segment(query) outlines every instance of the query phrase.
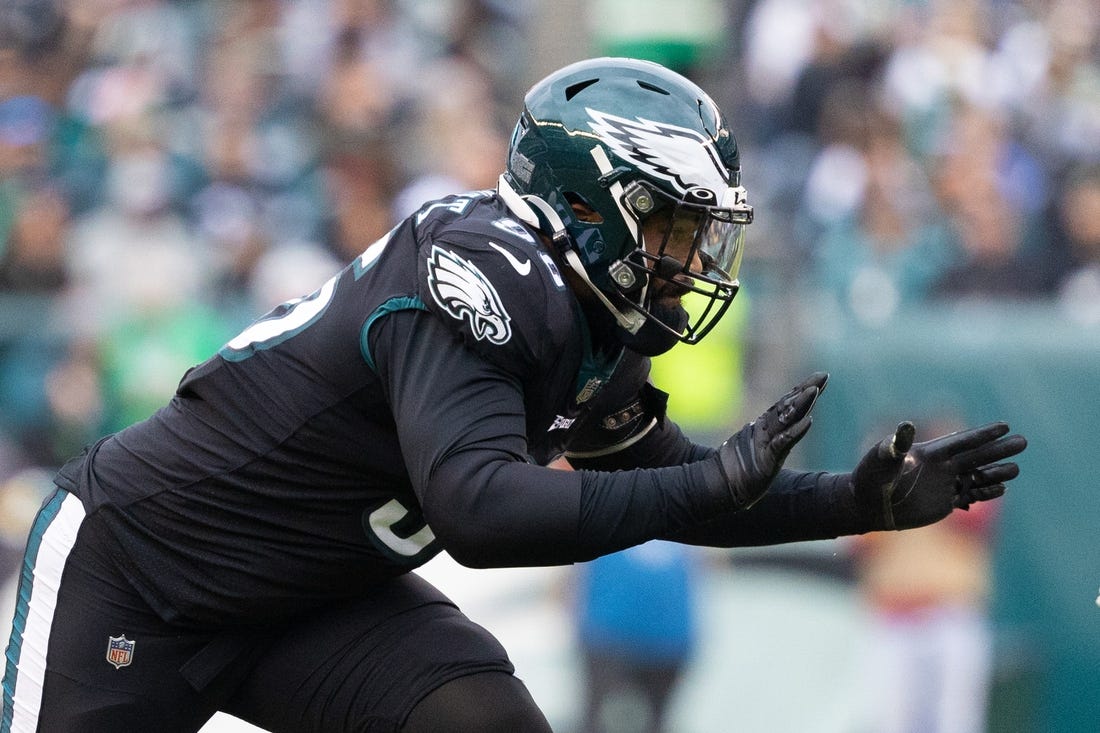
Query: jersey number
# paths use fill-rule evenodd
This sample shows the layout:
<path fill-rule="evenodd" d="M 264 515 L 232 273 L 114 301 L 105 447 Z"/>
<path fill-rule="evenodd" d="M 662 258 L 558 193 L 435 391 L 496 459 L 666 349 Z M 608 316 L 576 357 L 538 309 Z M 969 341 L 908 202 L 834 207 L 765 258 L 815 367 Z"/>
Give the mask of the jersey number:
<path fill-rule="evenodd" d="M 305 329 L 321 317 L 334 296 L 337 282 L 341 273 L 337 273 L 316 291 L 309 295 L 290 300 L 278 306 L 263 317 L 253 323 L 226 344 L 220 351 L 221 357 L 231 360 L 243 360 L 257 351 L 269 348 L 283 342 Z M 390 240 L 395 230 L 391 230 L 367 248 L 354 262 L 355 275 L 357 279 L 374 265 Z"/>
<path fill-rule="evenodd" d="M 379 548 L 395 559 L 425 561 L 437 553 L 439 549 L 435 536 L 424 520 L 419 510 L 410 510 L 395 498 L 374 509 L 364 512 L 363 521 L 364 530 Z"/>
<path fill-rule="evenodd" d="M 230 360 L 242 360 L 259 350 L 270 348 L 290 338 L 308 327 L 322 315 L 333 298 L 339 273 L 330 279 L 316 291 L 307 296 L 288 301 L 276 307 L 266 316 L 256 321 L 227 343 L 220 352 L 223 357 Z"/>

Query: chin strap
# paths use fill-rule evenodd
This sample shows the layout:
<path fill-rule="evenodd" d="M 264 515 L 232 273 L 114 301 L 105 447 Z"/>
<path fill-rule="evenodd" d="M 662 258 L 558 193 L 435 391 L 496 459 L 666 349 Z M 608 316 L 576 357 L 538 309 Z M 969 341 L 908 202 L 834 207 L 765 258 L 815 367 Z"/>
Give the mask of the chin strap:
<path fill-rule="evenodd" d="M 569 265 L 588 286 L 591 290 L 612 314 L 620 327 L 632 334 L 636 334 L 645 323 L 646 317 L 640 313 L 632 310 L 627 312 L 622 311 L 610 301 L 604 293 L 591 282 L 575 249 L 569 249 L 564 252 L 564 256 Z"/>
<path fill-rule="evenodd" d="M 511 187 L 503 173 L 498 178 L 497 192 L 513 214 L 523 222 L 536 229 L 541 229 L 541 224 L 536 213 L 520 194 Z"/>
<path fill-rule="evenodd" d="M 602 177 L 610 180 L 608 190 L 618 210 L 623 221 L 635 242 L 645 249 L 641 234 L 638 227 L 638 222 L 624 206 L 624 190 L 621 182 L 613 179 L 614 169 L 606 152 L 602 146 L 597 145 L 589 151 Z"/>
<path fill-rule="evenodd" d="M 541 230 L 540 214 L 552 230 L 551 237 L 558 251 L 570 267 L 612 314 L 619 326 L 632 334 L 636 334 L 645 323 L 646 317 L 641 313 L 631 310 L 625 312 L 619 308 L 591 281 L 560 217 L 554 209 L 542 198 L 532 195 L 521 195 L 512 188 L 502 174 L 498 181 L 498 193 L 512 212 L 525 223 Z"/>

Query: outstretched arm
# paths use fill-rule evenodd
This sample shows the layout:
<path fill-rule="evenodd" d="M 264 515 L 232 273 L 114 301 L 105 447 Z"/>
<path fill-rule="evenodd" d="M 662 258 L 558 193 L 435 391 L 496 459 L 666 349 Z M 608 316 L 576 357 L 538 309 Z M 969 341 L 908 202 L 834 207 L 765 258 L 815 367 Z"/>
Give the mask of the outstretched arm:
<path fill-rule="evenodd" d="M 379 320 L 371 330 L 372 350 L 391 406 L 408 475 L 426 521 L 445 549 L 460 563 L 480 567 L 560 564 L 586 560 L 644 542 L 676 527 L 693 524 L 728 508 L 732 501 L 716 464 L 708 462 L 632 471 L 559 471 L 533 464 L 528 454 L 523 390 L 514 377 L 465 348 L 434 314 L 412 310 L 395 312 Z"/>
<path fill-rule="evenodd" d="M 393 410 L 404 459 L 427 523 L 453 557 L 463 564 L 480 567 L 556 564 L 587 560 L 706 522 L 709 518 L 745 508 L 766 491 L 787 453 L 808 427 L 808 413 L 824 380 L 816 377 L 794 389 L 720 449 L 693 463 L 618 471 L 557 471 L 528 462 L 522 390 L 509 375 L 464 349 L 431 313 L 403 311 L 388 315 L 374 326 L 372 348 Z"/>
<path fill-rule="evenodd" d="M 735 547 L 823 539 L 872 531 L 915 528 L 941 520 L 957 508 L 966 509 L 971 503 L 996 498 L 1005 492 L 1005 483 L 1019 475 L 1019 465 L 1008 460 L 1025 450 L 1028 441 L 1021 435 L 1009 435 L 1009 426 L 1000 422 L 943 436 L 921 443 L 914 443 L 915 427 L 904 421 L 895 432 L 871 448 L 851 473 L 782 471 L 764 497 L 747 512 L 722 514 L 700 524 L 671 531 L 665 538 L 700 545 Z"/>

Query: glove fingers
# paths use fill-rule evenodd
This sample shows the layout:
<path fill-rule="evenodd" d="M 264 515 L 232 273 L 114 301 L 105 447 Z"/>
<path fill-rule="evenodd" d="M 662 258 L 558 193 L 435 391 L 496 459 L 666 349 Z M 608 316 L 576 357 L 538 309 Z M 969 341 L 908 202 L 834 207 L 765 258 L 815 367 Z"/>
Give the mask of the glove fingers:
<path fill-rule="evenodd" d="M 782 434 L 784 438 L 788 443 L 788 449 L 801 440 L 812 425 L 813 420 L 812 415 L 807 415 L 789 428 Z"/>
<path fill-rule="evenodd" d="M 1019 466 L 1014 463 L 1002 463 L 979 468 L 956 478 L 956 496 L 954 500 L 954 506 L 965 509 L 975 501 L 984 501 L 1001 496 L 1005 491 L 1005 483 L 1019 475 Z"/>
<path fill-rule="evenodd" d="M 1002 463 L 977 469 L 971 472 L 970 476 L 971 480 L 970 488 L 981 488 L 999 483 L 1004 483 L 1017 477 L 1020 473 L 1019 466 L 1015 463 Z"/>
<path fill-rule="evenodd" d="M 782 452 L 782 443 L 787 442 L 787 449 L 800 439 L 809 427 L 807 420 L 819 393 L 816 387 L 809 387 L 791 399 L 789 403 L 777 405 L 779 411 L 777 416 L 778 422 L 778 428 L 771 431 L 775 434 L 773 445 L 777 452 Z"/>
<path fill-rule="evenodd" d="M 828 375 L 818 374 L 785 395 L 759 418 L 743 428 L 719 447 L 716 457 L 732 499 L 733 507 L 739 510 L 750 506 L 764 494 L 791 449 L 805 434 L 812 423 L 810 412 Z"/>
<path fill-rule="evenodd" d="M 800 383 L 789 390 L 779 401 L 798 394 L 811 387 L 816 387 L 819 391 L 823 390 L 829 376 L 827 372 L 815 372 Z"/>
<path fill-rule="evenodd" d="M 780 423 L 786 425 L 791 425 L 802 420 L 812 409 L 820 393 L 819 389 L 811 386 L 804 389 L 792 399 L 791 403 L 784 408 L 779 415 Z"/>
<path fill-rule="evenodd" d="M 825 389 L 825 383 L 828 379 L 828 375 L 824 372 L 815 372 L 799 384 L 792 387 L 779 398 L 771 407 L 769 412 L 774 412 L 781 413 L 784 406 L 790 404 L 812 387 L 816 387 L 818 393 Z"/>
<path fill-rule="evenodd" d="M 791 425 L 798 422 L 811 411 L 819 393 L 816 387 L 811 386 L 802 389 L 798 392 L 792 392 L 785 395 L 762 415 L 761 419 L 769 436 L 775 436 Z"/>
<path fill-rule="evenodd" d="M 926 456 L 933 460 L 937 460 L 965 452 L 996 440 L 1009 432 L 1009 426 L 1002 422 L 995 422 L 976 428 L 956 432 L 927 441 L 921 445 Z"/>
<path fill-rule="evenodd" d="M 772 448 L 776 457 L 782 462 L 793 448 L 795 444 L 801 440 L 812 425 L 812 415 L 806 415 L 801 420 L 777 435 L 772 444 Z"/>
<path fill-rule="evenodd" d="M 1002 496 L 1005 492 L 1006 488 L 1004 484 L 995 484 L 995 485 L 979 488 L 972 489 L 964 494 L 961 493 L 955 497 L 953 504 L 956 508 L 960 508 L 966 510 L 974 502 L 991 500 Z"/>
<path fill-rule="evenodd" d="M 1019 435 L 1012 435 L 958 454 L 952 459 L 954 465 L 959 472 L 969 471 L 979 467 L 998 462 L 1016 455 L 1023 451 L 1027 445 L 1026 439 Z"/>
<path fill-rule="evenodd" d="M 818 386 L 820 390 L 824 384 L 824 379 L 820 380 L 822 384 L 818 385 L 818 378 L 825 373 L 817 372 L 790 389 L 780 397 L 775 406 L 777 406 L 793 399 L 811 386 Z M 827 374 L 824 378 L 827 379 Z"/>
<path fill-rule="evenodd" d="M 806 379 L 799 385 L 795 389 L 799 391 L 806 389 L 810 387 L 815 387 L 819 393 L 823 391 L 830 375 L 825 372 L 815 372 Z"/>
<path fill-rule="evenodd" d="M 785 394 L 770 408 L 766 411 L 762 417 L 769 433 L 774 434 L 779 432 L 783 427 L 798 422 L 811 411 L 828 378 L 828 374 L 823 372 L 816 372 L 808 378 Z"/>
<path fill-rule="evenodd" d="M 824 372 L 816 372 L 792 388 L 779 399 L 773 407 L 777 407 L 793 400 L 810 388 L 816 388 L 819 394 L 823 390 L 828 379 L 828 374 Z"/>

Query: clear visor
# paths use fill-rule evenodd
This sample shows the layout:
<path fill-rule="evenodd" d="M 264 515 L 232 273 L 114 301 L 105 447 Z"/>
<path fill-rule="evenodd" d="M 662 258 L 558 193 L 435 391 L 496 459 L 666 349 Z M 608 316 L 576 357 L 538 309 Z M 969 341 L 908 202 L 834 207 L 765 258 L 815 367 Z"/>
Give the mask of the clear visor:
<path fill-rule="evenodd" d="M 689 324 L 680 336 L 682 340 L 693 344 L 713 328 L 736 294 L 745 241 L 745 227 L 752 222 L 753 208 L 745 202 L 745 190 L 740 187 L 731 187 L 722 193 L 721 205 L 715 204 L 715 194 L 700 188 L 681 201 L 640 181 L 630 184 L 624 191 L 623 202 L 636 217 L 640 246 L 629 259 L 632 267 L 645 272 L 648 277 L 639 282 L 648 282 L 645 309 L 654 297 L 696 295 L 685 299 L 684 305 L 691 303 Z"/>
<path fill-rule="evenodd" d="M 719 277 L 729 282 L 737 281 L 744 249 L 745 233 L 745 224 L 721 219 L 711 214 L 697 224 L 696 243 L 696 254 L 700 262 L 700 274 L 711 277 Z M 694 268 L 689 266 L 689 273 L 694 273 Z"/>
<path fill-rule="evenodd" d="M 703 201 L 714 201 L 714 193 L 701 188 L 691 197 L 694 201 L 677 200 L 638 181 L 625 191 L 625 203 L 637 216 L 642 257 L 648 261 L 650 273 L 659 275 L 670 273 L 672 263 L 666 259 L 670 257 L 680 264 L 680 272 L 690 276 L 730 283 L 736 282 L 742 261 L 745 237 L 745 226 L 753 220 L 753 208 L 745 202 L 744 188 L 732 187 L 724 191 L 722 205 L 707 204 Z"/>

